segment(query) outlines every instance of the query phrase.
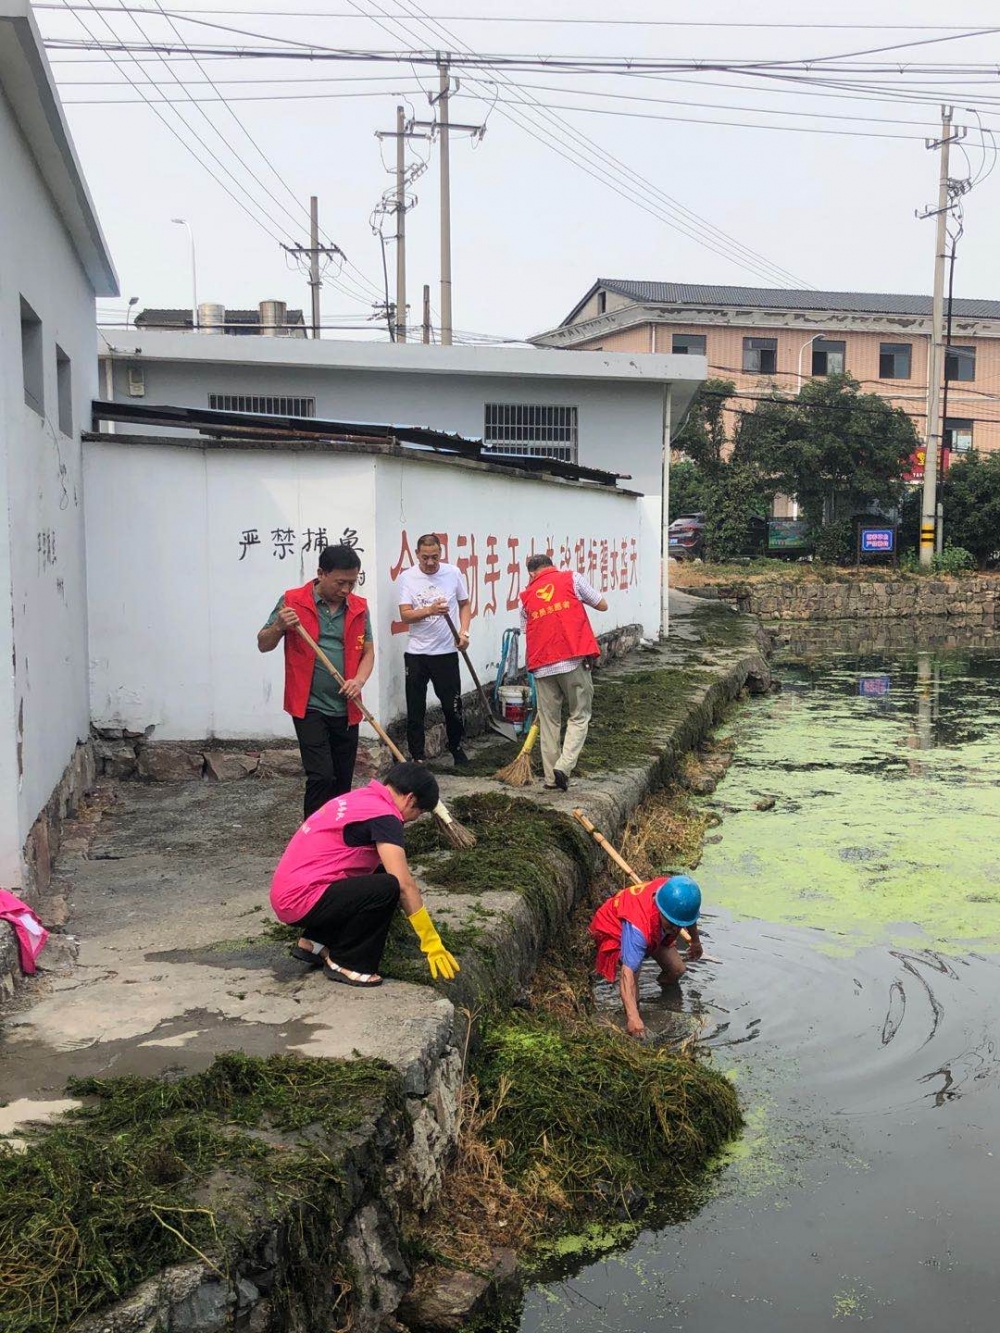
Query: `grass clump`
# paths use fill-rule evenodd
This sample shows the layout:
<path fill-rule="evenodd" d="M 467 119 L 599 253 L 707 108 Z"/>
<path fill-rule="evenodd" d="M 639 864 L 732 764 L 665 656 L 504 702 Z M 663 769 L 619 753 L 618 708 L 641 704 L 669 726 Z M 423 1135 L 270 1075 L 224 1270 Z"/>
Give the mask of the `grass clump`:
<path fill-rule="evenodd" d="M 585 874 L 589 873 L 589 848 L 584 837 L 569 819 L 553 810 L 500 792 L 459 797 L 451 805 L 456 817 L 476 834 L 477 844 L 473 850 L 441 852 L 435 828 L 429 823 L 416 826 L 407 839 L 407 855 L 418 864 L 427 882 L 471 894 L 499 891 L 520 892 L 541 909 L 550 929 L 560 924 L 563 910 L 559 896 L 553 889 L 553 858 L 561 855 L 576 863 Z"/>
<path fill-rule="evenodd" d="M 694 808 L 687 793 L 674 784 L 647 797 L 636 809 L 627 822 L 622 841 L 622 854 L 640 876 L 649 879 L 678 868 L 695 869 L 701 859 L 704 836 L 713 818 L 710 813 Z"/>
<path fill-rule="evenodd" d="M 220 1170 L 242 1180 L 246 1193 L 281 1198 L 283 1205 L 308 1199 L 317 1214 L 325 1212 L 319 1200 L 340 1190 L 339 1163 L 329 1138 L 356 1128 L 387 1103 L 402 1106 L 399 1076 L 387 1065 L 371 1060 L 336 1061 L 277 1055 L 266 1059 L 230 1054 L 218 1057 L 205 1072 L 172 1079 L 123 1078 L 73 1080 L 67 1088 L 71 1096 L 92 1099 L 48 1129 L 30 1133 L 24 1152 L 0 1140 L 0 1325 L 6 1333 L 42 1333 L 71 1326 L 83 1316 L 122 1296 L 167 1265 L 199 1258 L 225 1273 L 228 1259 L 247 1237 L 248 1218 L 236 1206 L 213 1211 L 205 1186 Z M 325 1133 L 326 1142 L 304 1142 L 304 1130 L 316 1137 L 316 1126 Z"/>
<path fill-rule="evenodd" d="M 662 733 L 672 720 L 680 716 L 702 676 L 697 670 L 667 668 L 629 672 L 613 678 L 596 678 L 593 714 L 587 739 L 577 772 L 584 776 L 608 770 L 618 770 L 639 764 L 662 751 Z"/>
<path fill-rule="evenodd" d="M 560 1023 L 544 1015 L 516 1014 L 488 1030 L 479 1062 L 478 1082 L 484 1134 L 500 1153 L 505 1177 L 522 1193 L 547 1209 L 576 1220 L 607 1216 L 610 1205 L 632 1212 L 705 1161 L 739 1130 L 742 1121 L 735 1089 L 725 1077 L 688 1056 L 635 1042 L 613 1027 Z"/>

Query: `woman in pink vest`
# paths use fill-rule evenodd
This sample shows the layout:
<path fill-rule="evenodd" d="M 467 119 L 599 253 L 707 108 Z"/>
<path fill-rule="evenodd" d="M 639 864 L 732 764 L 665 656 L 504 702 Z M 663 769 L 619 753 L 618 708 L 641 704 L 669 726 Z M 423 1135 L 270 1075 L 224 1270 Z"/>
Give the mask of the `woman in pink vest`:
<path fill-rule="evenodd" d="M 334 798 L 305 820 L 290 841 L 273 875 L 270 903 L 279 921 L 297 926 L 301 934 L 291 955 L 323 970 L 329 980 L 355 987 L 374 987 L 383 983 L 378 971 L 394 913 L 400 902 L 419 940 L 433 978 L 453 979 L 460 966 L 446 949 L 432 923 L 405 857 L 403 827 L 435 807 L 439 798 L 437 779 L 427 768 L 415 763 L 396 763 L 384 778 Z"/>

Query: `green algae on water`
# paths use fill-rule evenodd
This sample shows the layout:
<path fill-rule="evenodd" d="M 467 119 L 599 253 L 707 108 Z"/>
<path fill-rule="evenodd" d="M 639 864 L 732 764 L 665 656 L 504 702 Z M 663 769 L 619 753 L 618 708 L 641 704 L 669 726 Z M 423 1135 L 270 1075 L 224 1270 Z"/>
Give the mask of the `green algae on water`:
<path fill-rule="evenodd" d="M 1000 808 L 995 780 L 1000 768 L 1000 680 L 969 664 L 964 654 L 944 654 L 918 664 L 914 658 L 855 666 L 835 659 L 820 674 L 792 673 L 784 693 L 748 707 L 742 717 L 736 761 L 717 793 L 725 808 L 721 843 L 707 847 L 698 876 L 707 899 L 746 917 L 828 931 L 827 950 L 843 954 L 878 943 L 954 952 L 966 946 L 1000 951 Z M 867 672 L 887 676 L 889 695 L 879 701 L 859 695 L 859 678 Z M 753 807 L 762 796 L 774 796 L 775 808 L 763 814 Z"/>

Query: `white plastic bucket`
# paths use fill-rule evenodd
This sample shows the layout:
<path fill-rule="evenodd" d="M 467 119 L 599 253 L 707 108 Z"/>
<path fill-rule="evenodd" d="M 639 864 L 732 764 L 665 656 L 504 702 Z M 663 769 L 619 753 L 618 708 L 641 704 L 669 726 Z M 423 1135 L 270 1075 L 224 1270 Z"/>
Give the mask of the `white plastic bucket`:
<path fill-rule="evenodd" d="M 529 690 L 523 686 L 500 686 L 499 691 L 500 711 L 503 719 L 517 726 L 522 726 L 525 722 L 528 709 Z"/>

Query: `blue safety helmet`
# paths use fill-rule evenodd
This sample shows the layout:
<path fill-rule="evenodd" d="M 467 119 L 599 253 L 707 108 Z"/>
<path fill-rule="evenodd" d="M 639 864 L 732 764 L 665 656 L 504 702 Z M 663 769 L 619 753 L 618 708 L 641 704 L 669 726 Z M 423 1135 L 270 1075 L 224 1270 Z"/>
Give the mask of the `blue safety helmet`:
<path fill-rule="evenodd" d="M 690 877 L 684 874 L 676 874 L 668 878 L 655 893 L 655 901 L 658 911 L 673 925 L 684 928 L 692 926 L 697 922 L 701 905 L 701 891 L 697 883 Z"/>

